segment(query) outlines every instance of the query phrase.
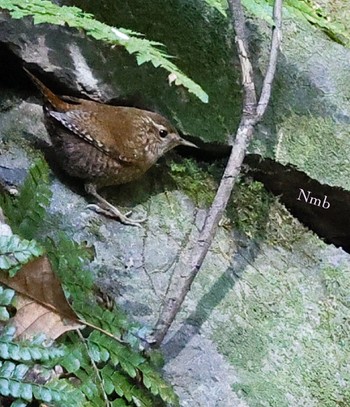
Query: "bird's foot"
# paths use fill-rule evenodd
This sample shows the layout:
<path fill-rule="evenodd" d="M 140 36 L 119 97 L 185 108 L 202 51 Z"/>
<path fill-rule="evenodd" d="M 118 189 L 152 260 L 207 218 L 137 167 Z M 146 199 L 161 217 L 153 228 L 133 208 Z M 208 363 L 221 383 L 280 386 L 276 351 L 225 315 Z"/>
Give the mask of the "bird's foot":
<path fill-rule="evenodd" d="M 117 219 L 122 223 L 129 225 L 136 226 L 140 227 L 140 224 L 146 221 L 147 217 L 140 219 L 130 219 L 129 217 L 132 212 L 131 211 L 123 215 L 118 209 L 97 193 L 95 184 L 87 183 L 85 186 L 86 191 L 94 197 L 98 201 L 98 205 L 96 204 L 91 204 L 87 206 L 89 209 L 93 209 L 95 212 L 103 214 L 103 215 Z"/>
<path fill-rule="evenodd" d="M 109 203 L 110 207 L 106 208 L 101 207 L 100 205 L 94 204 L 89 204 L 86 208 L 93 210 L 97 213 L 102 214 L 105 216 L 110 217 L 117 219 L 122 223 L 128 225 L 136 226 L 140 227 L 142 225 L 139 225 L 147 220 L 147 218 L 145 217 L 141 219 L 132 219 L 128 217 L 131 215 L 132 211 L 130 211 L 125 214 L 121 213 L 117 208 L 110 204 Z"/>

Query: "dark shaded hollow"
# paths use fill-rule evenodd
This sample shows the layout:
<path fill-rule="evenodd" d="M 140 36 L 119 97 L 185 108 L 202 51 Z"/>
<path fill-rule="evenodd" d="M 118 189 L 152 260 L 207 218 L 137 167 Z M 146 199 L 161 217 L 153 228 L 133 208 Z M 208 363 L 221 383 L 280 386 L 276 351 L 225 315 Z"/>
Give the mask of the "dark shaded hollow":
<path fill-rule="evenodd" d="M 261 157 L 257 155 L 248 155 L 244 161 L 250 168 L 249 173 L 254 179 L 263 183 L 267 190 L 280 197 L 280 200 L 294 216 L 306 226 L 313 231 L 327 243 L 335 245 L 350 253 L 350 192 L 338 187 L 333 187 L 328 185 L 324 185 L 309 177 L 304 173 L 291 166 L 284 166 L 270 159 L 261 160 Z"/>

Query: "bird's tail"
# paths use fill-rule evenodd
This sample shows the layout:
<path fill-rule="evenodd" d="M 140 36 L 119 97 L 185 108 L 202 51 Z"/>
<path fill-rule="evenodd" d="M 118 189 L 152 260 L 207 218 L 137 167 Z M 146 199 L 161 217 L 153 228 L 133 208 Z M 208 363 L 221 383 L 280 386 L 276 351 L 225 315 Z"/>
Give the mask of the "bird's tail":
<path fill-rule="evenodd" d="M 45 103 L 50 105 L 55 109 L 53 110 L 61 111 L 65 111 L 69 109 L 69 104 L 64 102 L 64 101 L 57 96 L 47 87 L 35 76 L 27 69 L 23 67 L 24 70 L 39 90 L 43 96 Z"/>

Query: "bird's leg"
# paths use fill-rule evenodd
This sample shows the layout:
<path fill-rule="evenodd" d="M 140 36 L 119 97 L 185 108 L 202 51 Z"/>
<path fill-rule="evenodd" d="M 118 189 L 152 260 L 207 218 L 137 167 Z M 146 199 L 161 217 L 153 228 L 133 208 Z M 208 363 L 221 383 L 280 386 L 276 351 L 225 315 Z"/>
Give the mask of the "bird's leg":
<path fill-rule="evenodd" d="M 131 211 L 123 215 L 118 209 L 97 193 L 95 184 L 87 183 L 85 187 L 86 192 L 94 197 L 98 201 L 98 205 L 91 204 L 86 207 L 94 210 L 98 213 L 102 213 L 103 215 L 119 219 L 124 224 L 136 226 L 140 226 L 140 223 L 145 222 L 146 218 L 135 220 L 131 219 L 128 217 L 131 213 Z"/>

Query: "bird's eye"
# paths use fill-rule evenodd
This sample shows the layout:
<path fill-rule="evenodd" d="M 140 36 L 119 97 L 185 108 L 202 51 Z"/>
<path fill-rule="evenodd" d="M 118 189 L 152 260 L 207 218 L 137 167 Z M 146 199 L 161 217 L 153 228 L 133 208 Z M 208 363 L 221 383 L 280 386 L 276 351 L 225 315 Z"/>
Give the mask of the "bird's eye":
<path fill-rule="evenodd" d="M 164 129 L 160 129 L 162 130 L 159 130 L 159 135 L 161 138 L 165 138 L 168 134 L 168 131 Z"/>

